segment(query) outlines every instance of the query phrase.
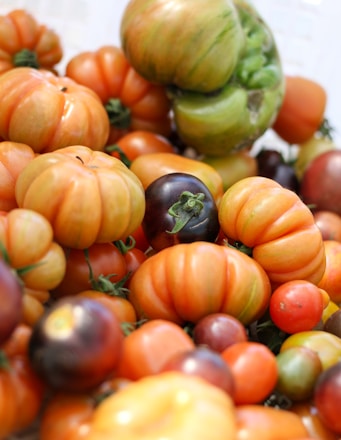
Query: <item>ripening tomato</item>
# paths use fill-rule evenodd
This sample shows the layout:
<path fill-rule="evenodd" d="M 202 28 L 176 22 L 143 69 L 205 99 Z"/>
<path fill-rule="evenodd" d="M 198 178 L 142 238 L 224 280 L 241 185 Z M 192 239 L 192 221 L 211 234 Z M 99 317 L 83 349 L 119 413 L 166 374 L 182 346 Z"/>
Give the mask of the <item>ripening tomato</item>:
<path fill-rule="evenodd" d="M 274 290 L 270 299 L 269 308 L 269 313 L 272 320 L 277 327 L 286 333 L 290 334 L 302 331 L 312 330 L 321 320 L 323 312 L 325 306 L 324 301 L 324 292 L 314 284 L 304 280 L 293 280 L 282 284 Z"/>
<path fill-rule="evenodd" d="M 63 53 L 60 36 L 54 31 L 44 24 L 40 24 L 33 15 L 24 9 L 13 9 L 8 14 L 0 16 L 0 74 L 15 67 L 24 66 L 28 66 L 38 68 L 52 69 L 62 59 Z"/>
<path fill-rule="evenodd" d="M 164 249 L 149 257 L 140 266 L 131 279 L 129 286 L 130 291 L 129 298 L 136 310 L 139 319 L 151 319 L 160 318 L 172 321 L 181 325 L 190 322 L 194 323 L 203 317 L 211 313 L 220 312 L 231 314 L 245 324 L 249 324 L 263 315 L 268 306 L 271 290 L 269 280 L 264 271 L 257 262 L 245 254 L 235 249 L 214 243 L 198 241 L 199 242 L 176 244 Z"/>
<path fill-rule="evenodd" d="M 109 120 L 105 110 L 98 96 L 90 89 L 77 83 L 70 78 L 58 76 L 47 70 L 39 70 L 27 67 L 19 67 L 3 73 L 0 77 L 0 136 L 3 140 L 27 144 L 37 153 L 44 153 L 72 145 L 83 145 L 95 150 L 103 150 L 109 134 Z"/>
<path fill-rule="evenodd" d="M 137 130 L 149 131 L 167 136 L 171 133 L 170 101 L 163 86 L 150 82 L 138 74 L 128 61 L 120 47 L 105 45 L 94 51 L 81 52 L 72 57 L 66 66 L 65 72 L 66 76 L 91 89 L 99 96 L 107 112 L 110 122 L 110 133 L 107 142 L 109 146 L 129 132 Z"/>
<path fill-rule="evenodd" d="M 325 269 L 325 251 L 321 233 L 316 224 L 312 213 L 308 207 L 304 204 L 296 193 L 283 187 L 272 179 L 258 176 L 243 179 L 231 186 L 224 194 L 219 206 L 219 217 L 221 228 L 227 237 L 252 249 L 252 257 L 264 268 L 274 287 L 282 283 L 297 279 L 306 280 L 316 284 L 321 280 Z"/>
<path fill-rule="evenodd" d="M 100 151 L 95 151 L 85 146 L 79 145 L 74 145 L 53 152 L 42 154 L 32 160 L 20 174 L 17 180 L 15 189 L 18 206 L 36 211 L 45 216 L 51 223 L 56 241 L 66 247 L 84 249 L 95 243 L 104 243 L 125 238 L 141 224 L 144 215 L 145 205 L 145 194 L 142 185 L 137 176 L 124 165 L 120 160 Z"/>
<path fill-rule="evenodd" d="M 285 78 L 285 92 L 283 102 L 275 121 L 272 127 L 278 135 L 287 142 L 291 144 L 295 144 L 304 142 L 310 139 L 318 129 L 323 121 L 327 102 L 327 94 L 325 88 L 319 83 L 309 78 L 301 76 L 291 76 L 287 75 Z"/>
<path fill-rule="evenodd" d="M 249 404 L 254 404 L 262 402 L 275 388 L 278 378 L 278 368 L 275 354 L 264 344 L 258 342 L 248 341 L 237 342 L 228 347 L 221 352 L 221 356 L 231 369 L 234 379 L 235 387 L 233 398 L 236 405 Z"/>

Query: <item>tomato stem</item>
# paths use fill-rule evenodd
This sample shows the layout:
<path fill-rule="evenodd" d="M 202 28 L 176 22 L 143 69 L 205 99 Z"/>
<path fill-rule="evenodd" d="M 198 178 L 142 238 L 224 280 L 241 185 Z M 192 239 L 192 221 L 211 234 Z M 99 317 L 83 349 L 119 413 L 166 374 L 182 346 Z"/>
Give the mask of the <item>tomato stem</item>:
<path fill-rule="evenodd" d="M 3 350 L 0 350 L 0 369 L 3 369 L 8 370 L 10 366 L 10 363 L 8 358 L 6 354 Z"/>
<path fill-rule="evenodd" d="M 37 55 L 35 52 L 25 48 L 18 52 L 13 56 L 13 63 L 15 67 L 30 67 L 38 69 L 40 67 L 38 62 Z"/>
<path fill-rule="evenodd" d="M 129 168 L 131 164 L 131 162 L 126 155 L 122 150 L 117 144 L 112 144 L 114 145 L 109 145 L 105 147 L 105 151 L 110 154 L 111 153 L 115 152 L 118 153 L 119 157 L 120 160 Z"/>
<path fill-rule="evenodd" d="M 200 193 L 194 194 L 189 191 L 185 191 L 181 193 L 181 194 L 177 202 L 176 202 L 168 209 L 168 213 L 176 219 L 173 229 L 170 231 L 166 231 L 169 233 L 175 234 L 182 230 L 191 219 L 198 216 L 204 207 L 203 201 L 205 198 L 205 193 Z"/>
<path fill-rule="evenodd" d="M 109 120 L 111 125 L 119 129 L 126 129 L 130 127 L 131 121 L 131 112 L 129 108 L 124 106 L 119 99 L 111 98 L 105 106 L 105 108 L 108 114 Z"/>

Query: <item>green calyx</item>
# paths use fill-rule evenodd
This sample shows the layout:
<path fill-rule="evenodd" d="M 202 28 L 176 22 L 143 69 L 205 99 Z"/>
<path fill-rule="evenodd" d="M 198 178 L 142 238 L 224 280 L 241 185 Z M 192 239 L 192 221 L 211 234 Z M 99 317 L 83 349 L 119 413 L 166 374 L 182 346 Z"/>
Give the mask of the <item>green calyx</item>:
<path fill-rule="evenodd" d="M 37 54 L 35 52 L 28 49 L 22 49 L 22 50 L 16 53 L 13 57 L 13 65 L 16 67 L 30 67 L 38 69 L 40 66 L 37 58 Z"/>
<path fill-rule="evenodd" d="M 110 124 L 118 129 L 126 129 L 130 127 L 131 121 L 131 112 L 129 108 L 124 106 L 120 100 L 115 98 L 111 98 L 105 106 L 109 118 Z"/>
<path fill-rule="evenodd" d="M 167 231 L 168 233 L 175 234 L 182 230 L 193 217 L 198 217 L 204 206 L 203 200 L 205 199 L 205 193 L 200 193 L 194 194 L 189 191 L 185 191 L 181 193 L 181 194 L 177 202 L 175 203 L 169 208 L 168 213 L 176 219 L 173 229 L 171 231 Z"/>

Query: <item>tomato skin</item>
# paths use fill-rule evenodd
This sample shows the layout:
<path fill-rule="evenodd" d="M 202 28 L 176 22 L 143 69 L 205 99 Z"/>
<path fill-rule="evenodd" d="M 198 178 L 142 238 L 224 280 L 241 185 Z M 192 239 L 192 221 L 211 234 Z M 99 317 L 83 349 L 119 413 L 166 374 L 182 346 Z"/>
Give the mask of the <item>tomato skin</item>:
<path fill-rule="evenodd" d="M 221 312 L 231 314 L 245 324 L 249 323 L 263 315 L 267 307 L 271 293 L 269 280 L 262 268 L 251 258 L 239 251 L 229 247 L 207 242 L 194 242 L 187 244 L 177 244 L 162 250 L 151 256 L 137 269 L 130 282 L 130 293 L 129 298 L 136 310 L 139 318 L 153 319 L 158 318 L 166 319 L 181 324 L 188 322 L 195 323 L 204 316 L 216 312 Z"/>
<path fill-rule="evenodd" d="M 164 175 L 177 172 L 186 173 L 193 175 L 203 181 L 203 182 L 211 192 L 218 205 L 223 193 L 223 183 L 220 174 L 212 167 L 199 160 L 193 159 L 174 153 L 152 153 L 147 155 L 142 155 L 136 158 L 131 164 L 130 169 L 139 179 L 145 189 L 156 179 Z"/>
<path fill-rule="evenodd" d="M 326 257 L 326 268 L 322 278 L 318 284 L 319 287 L 327 292 L 330 298 L 333 302 L 340 303 L 341 301 L 341 273 L 340 269 L 341 257 L 341 242 L 334 240 L 325 240 L 324 242 Z"/>
<path fill-rule="evenodd" d="M 30 162 L 20 174 L 16 183 L 16 198 L 18 205 L 39 212 L 47 218 L 53 226 L 55 240 L 65 247 L 84 249 L 95 243 L 103 243 L 118 240 L 127 236 L 139 226 L 143 218 L 145 207 L 145 199 L 144 190 L 141 183 L 135 174 L 128 169 L 120 160 L 100 151 L 95 151 L 85 146 L 75 145 L 49 153 L 41 154 Z"/>
<path fill-rule="evenodd" d="M 263 268 L 268 275 L 274 287 L 282 283 L 297 279 L 306 280 L 316 284 L 320 281 L 325 269 L 325 252 L 321 234 L 308 207 L 303 203 L 297 194 L 283 187 L 271 179 L 259 176 L 244 178 L 230 187 L 224 194 L 219 206 L 219 219 L 222 230 L 228 238 L 242 243 L 252 249 L 252 256 Z M 289 254 L 293 258 L 288 258 Z"/>
<path fill-rule="evenodd" d="M 27 144 L 37 153 L 44 153 L 72 145 L 83 145 L 95 150 L 103 150 L 109 134 L 109 121 L 105 110 L 98 96 L 90 89 L 79 84 L 67 77 L 60 77 L 46 70 L 38 70 L 28 67 L 20 67 L 8 71 L 0 76 L 0 137 L 6 141 L 12 141 Z M 39 120 L 39 125 L 35 122 Z"/>
<path fill-rule="evenodd" d="M 0 74 L 20 65 L 31 65 L 32 60 L 36 68 L 44 68 L 51 69 L 62 59 L 63 51 L 60 38 L 58 34 L 43 24 L 38 23 L 34 16 L 24 9 L 14 9 L 7 14 L 0 16 L 0 50 L 1 54 L 0 61 Z M 24 55 L 25 51 L 30 53 Z"/>
<path fill-rule="evenodd" d="M 275 325 L 283 331 L 290 334 L 302 331 L 312 330 L 321 320 L 324 308 L 324 303 L 323 294 L 317 286 L 309 282 L 302 280 L 294 280 L 282 284 L 274 290 L 270 299 L 269 310 L 270 316 Z"/>
<path fill-rule="evenodd" d="M 221 352 L 221 356 L 230 368 L 234 378 L 235 386 L 235 390 L 233 395 L 233 399 L 236 405 L 249 404 L 254 404 L 262 402 L 274 389 L 278 378 L 278 370 L 276 357 L 266 345 L 257 342 L 249 341 L 238 342 L 228 347 Z"/>
<path fill-rule="evenodd" d="M 159 177 L 148 186 L 145 191 L 146 206 L 144 218 L 142 224 L 145 234 L 152 248 L 157 251 L 178 243 L 189 243 L 195 241 L 204 241 L 213 242 L 217 239 L 220 229 L 218 218 L 218 210 L 214 199 L 211 193 L 205 184 L 200 180 L 192 175 L 184 173 L 171 173 L 166 175 Z"/>
<path fill-rule="evenodd" d="M 170 102 L 163 87 L 152 83 L 141 77 L 129 63 L 120 47 L 105 45 L 94 51 L 80 52 L 70 59 L 65 70 L 66 76 L 95 91 L 107 109 L 111 125 L 110 132 L 107 144 L 111 145 L 125 135 L 136 130 L 148 131 L 165 136 L 169 136 L 171 129 L 171 123 L 169 115 L 170 107 Z M 116 100 L 114 108 L 111 115 L 110 100 Z"/>
<path fill-rule="evenodd" d="M 311 138 L 318 129 L 322 122 L 325 112 L 327 100 L 327 95 L 323 86 L 312 79 L 300 76 L 291 76 L 287 75 L 285 78 L 285 92 L 283 102 L 276 119 L 272 127 L 279 136 L 287 142 L 291 144 L 303 143 Z"/>
<path fill-rule="evenodd" d="M 150 375 L 154 375 L 160 372 L 163 365 L 176 354 L 189 350 L 194 349 L 195 345 L 190 336 L 186 333 L 184 329 L 176 324 L 166 320 L 160 319 L 155 319 L 146 322 L 126 336 L 123 343 L 123 348 L 120 361 L 116 372 L 117 376 L 129 379 L 134 381 Z"/>
<path fill-rule="evenodd" d="M 341 216 L 331 211 L 319 210 L 321 211 L 314 211 L 313 213 L 315 221 L 321 232 L 323 240 L 333 240 L 341 242 Z"/>

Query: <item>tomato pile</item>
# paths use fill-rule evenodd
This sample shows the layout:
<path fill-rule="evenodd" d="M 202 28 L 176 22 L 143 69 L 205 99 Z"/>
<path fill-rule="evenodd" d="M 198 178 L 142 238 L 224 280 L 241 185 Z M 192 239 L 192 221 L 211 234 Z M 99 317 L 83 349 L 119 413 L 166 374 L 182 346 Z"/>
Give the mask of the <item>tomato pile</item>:
<path fill-rule="evenodd" d="M 62 72 L 57 69 L 64 52 L 58 35 L 24 10 L 13 10 L 0 19 L 0 440 L 32 431 L 41 440 L 108 440 L 112 438 L 134 440 L 188 439 L 203 440 L 338 440 L 341 436 L 339 409 L 341 405 L 341 152 L 332 139 L 332 129 L 325 117 L 327 97 L 324 87 L 308 78 L 284 75 L 271 29 L 245 0 L 195 0 L 159 1 L 130 0 L 121 22 L 122 47 L 106 46 L 74 55 Z M 290 160 L 274 147 L 252 148 L 267 130 L 273 130 L 286 144 Z M 183 27 L 190 15 L 193 26 Z"/>

